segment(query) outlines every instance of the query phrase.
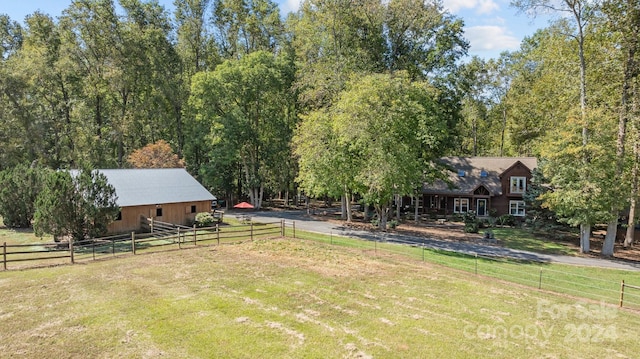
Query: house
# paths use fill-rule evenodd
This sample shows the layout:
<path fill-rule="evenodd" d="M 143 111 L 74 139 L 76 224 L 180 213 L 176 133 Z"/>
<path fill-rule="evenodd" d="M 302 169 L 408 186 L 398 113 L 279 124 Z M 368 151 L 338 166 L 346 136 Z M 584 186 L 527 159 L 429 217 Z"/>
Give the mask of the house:
<path fill-rule="evenodd" d="M 537 159 L 533 157 L 446 157 L 439 159 L 441 163 L 450 169 L 448 183 L 439 179 L 433 184 L 423 185 L 422 208 L 422 214 L 438 214 L 445 215 L 475 211 L 478 216 L 487 216 L 491 214 L 498 216 L 508 214 L 518 217 L 525 217 L 525 205 L 523 199 L 523 195 L 530 183 L 532 172 L 537 166 Z"/>
<path fill-rule="evenodd" d="M 115 189 L 117 197 L 117 203 L 120 208 L 120 213 L 117 219 L 108 226 L 109 233 L 119 233 L 139 231 L 146 225 L 148 217 L 159 221 L 182 225 L 188 225 L 194 222 L 197 212 L 211 212 L 212 202 L 217 199 L 183 168 L 160 169 L 99 169 L 98 171 L 106 176 L 108 181 Z"/>

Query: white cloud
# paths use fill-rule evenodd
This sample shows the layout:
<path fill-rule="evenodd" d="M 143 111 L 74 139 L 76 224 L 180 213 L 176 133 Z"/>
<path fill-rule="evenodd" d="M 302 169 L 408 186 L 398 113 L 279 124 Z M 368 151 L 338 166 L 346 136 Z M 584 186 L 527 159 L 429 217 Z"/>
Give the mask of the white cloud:
<path fill-rule="evenodd" d="M 521 41 L 509 33 L 505 27 L 497 26 L 474 26 L 465 29 L 465 36 L 470 42 L 472 52 L 491 51 L 497 51 L 514 50 L 518 48 Z"/>
<path fill-rule="evenodd" d="M 499 5 L 493 0 L 444 0 L 443 5 L 445 9 L 454 14 L 458 13 L 461 9 L 473 9 L 478 14 L 489 14 L 495 11 L 499 11 Z"/>

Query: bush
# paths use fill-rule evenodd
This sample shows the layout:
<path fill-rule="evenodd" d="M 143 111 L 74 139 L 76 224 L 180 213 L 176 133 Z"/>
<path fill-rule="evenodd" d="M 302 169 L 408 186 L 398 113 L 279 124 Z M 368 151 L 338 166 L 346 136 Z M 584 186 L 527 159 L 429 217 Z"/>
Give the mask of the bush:
<path fill-rule="evenodd" d="M 503 226 L 511 226 L 511 227 L 515 226 L 516 220 L 515 222 L 515 217 L 509 214 L 504 214 L 498 218 L 498 223 Z"/>
<path fill-rule="evenodd" d="M 214 222 L 214 218 L 211 213 L 207 212 L 201 212 L 196 214 L 195 221 L 197 226 L 200 227 L 207 227 L 211 226 Z"/>
<path fill-rule="evenodd" d="M 392 220 L 388 222 L 389 228 L 393 229 L 397 227 L 398 225 L 398 221 L 396 220 Z"/>
<path fill-rule="evenodd" d="M 478 233 L 479 229 L 479 222 L 474 211 L 470 211 L 466 213 L 465 213 L 463 218 L 464 222 L 464 231 L 467 233 Z"/>

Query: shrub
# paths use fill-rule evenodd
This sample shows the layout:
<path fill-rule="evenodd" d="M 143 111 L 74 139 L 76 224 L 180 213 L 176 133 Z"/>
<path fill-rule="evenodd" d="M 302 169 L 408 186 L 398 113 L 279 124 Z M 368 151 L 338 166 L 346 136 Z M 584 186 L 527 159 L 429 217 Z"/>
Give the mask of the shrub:
<path fill-rule="evenodd" d="M 392 220 L 388 222 L 389 228 L 393 229 L 397 227 L 398 225 L 398 221 L 396 220 Z"/>
<path fill-rule="evenodd" d="M 470 211 L 466 213 L 465 213 L 463 218 L 464 222 L 464 231 L 467 233 L 478 233 L 479 229 L 479 222 L 474 211 Z"/>
<path fill-rule="evenodd" d="M 498 222 L 500 225 L 507 226 L 514 226 L 515 224 L 515 217 L 509 214 L 504 214 L 498 218 Z"/>
<path fill-rule="evenodd" d="M 195 221 L 197 226 L 200 227 L 207 227 L 211 226 L 214 222 L 214 218 L 211 213 L 207 212 L 201 212 L 196 214 Z"/>

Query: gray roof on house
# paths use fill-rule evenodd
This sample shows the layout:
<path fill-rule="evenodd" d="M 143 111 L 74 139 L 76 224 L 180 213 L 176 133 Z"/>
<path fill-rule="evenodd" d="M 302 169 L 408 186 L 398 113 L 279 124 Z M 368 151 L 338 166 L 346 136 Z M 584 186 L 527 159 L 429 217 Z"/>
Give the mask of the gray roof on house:
<path fill-rule="evenodd" d="M 98 171 L 106 176 L 109 183 L 116 189 L 117 203 L 120 207 L 189 202 L 212 200 L 217 199 L 183 168 L 161 169 L 99 169 Z"/>
<path fill-rule="evenodd" d="M 438 161 L 451 169 L 448 178 L 452 186 L 443 181 L 439 180 L 432 184 L 425 184 L 423 187 L 423 192 L 453 195 L 458 194 L 470 194 L 482 185 L 494 196 L 502 194 L 501 175 L 510 168 L 519 162 L 525 166 L 530 170 L 537 168 L 537 159 L 534 157 L 445 157 Z M 464 171 L 464 176 L 459 176 L 459 171 Z"/>

